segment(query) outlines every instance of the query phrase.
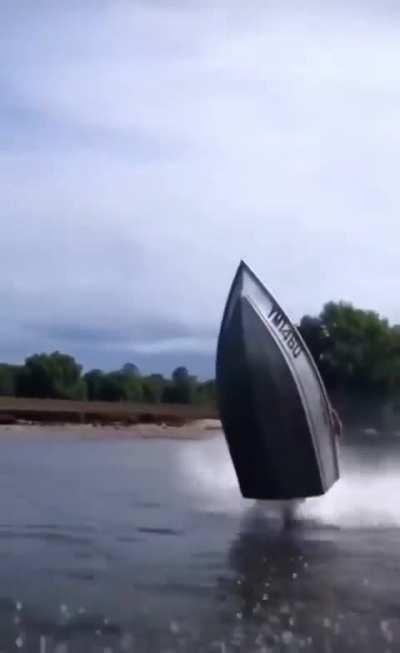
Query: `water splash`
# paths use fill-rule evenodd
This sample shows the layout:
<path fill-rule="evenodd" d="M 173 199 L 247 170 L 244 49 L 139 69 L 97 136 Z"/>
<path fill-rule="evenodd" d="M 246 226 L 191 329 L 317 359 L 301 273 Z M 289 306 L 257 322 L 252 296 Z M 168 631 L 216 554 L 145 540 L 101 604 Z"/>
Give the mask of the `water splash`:
<path fill-rule="evenodd" d="M 342 475 L 340 479 L 325 496 L 321 497 L 308 499 L 299 511 L 299 517 L 315 520 L 321 523 L 349 529 L 354 528 L 396 528 L 400 526 L 400 504 L 397 499 L 400 494 L 400 461 L 381 459 L 379 463 L 374 461 L 372 453 L 369 461 L 357 459 L 357 455 L 353 452 L 344 457 Z"/>
<path fill-rule="evenodd" d="M 341 470 L 341 478 L 325 496 L 307 499 L 297 510 L 297 517 L 305 525 L 309 524 L 349 529 L 370 528 L 400 528 L 400 455 L 396 458 L 390 450 L 357 451 L 348 448 L 342 453 Z M 192 494 L 197 506 L 209 509 L 211 504 L 213 511 L 233 513 L 241 512 L 251 506 L 251 502 L 243 499 L 240 494 L 235 472 L 225 443 L 222 437 L 207 442 L 193 443 L 182 449 L 179 461 L 179 472 L 184 489 Z M 261 502 L 260 507 L 267 518 L 275 518 L 281 515 L 283 502 Z"/>
<path fill-rule="evenodd" d="M 178 471 L 182 487 L 185 492 L 189 491 L 198 507 L 212 508 L 216 512 L 236 512 L 241 511 L 247 506 L 247 502 L 241 497 L 235 472 L 223 437 L 203 442 L 194 442 L 180 449 L 179 467 Z"/>

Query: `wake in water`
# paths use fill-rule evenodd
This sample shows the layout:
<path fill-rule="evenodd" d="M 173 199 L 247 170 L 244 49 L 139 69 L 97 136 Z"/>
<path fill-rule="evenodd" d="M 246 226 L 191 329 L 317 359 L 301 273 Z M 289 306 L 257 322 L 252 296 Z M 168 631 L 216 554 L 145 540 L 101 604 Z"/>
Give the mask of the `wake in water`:
<path fill-rule="evenodd" d="M 201 508 L 210 509 L 215 512 L 224 512 L 235 513 L 243 511 L 248 506 L 248 502 L 241 497 L 236 476 L 225 442 L 222 438 L 216 438 L 209 441 L 191 443 L 180 449 L 179 468 L 178 472 L 182 479 L 183 489 L 191 493 L 196 504 Z"/>
<path fill-rule="evenodd" d="M 369 528 L 396 528 L 400 526 L 400 451 L 397 459 L 390 450 L 379 450 L 379 456 L 375 447 L 368 450 L 344 449 L 341 458 L 341 478 L 326 495 L 308 499 L 296 508 L 296 519 L 299 523 L 350 529 Z M 203 443 L 194 443 L 182 448 L 179 471 L 185 486 L 185 492 L 188 488 L 198 507 L 215 512 L 234 513 L 242 512 L 252 506 L 252 502 L 241 497 L 234 469 L 224 440 L 220 438 Z M 285 502 L 257 502 L 260 512 L 267 519 L 282 519 Z"/>
<path fill-rule="evenodd" d="M 378 463 L 376 459 L 376 451 L 372 450 L 366 461 L 356 450 L 343 452 L 340 479 L 325 496 L 317 498 L 311 498 L 300 508 L 300 515 L 305 519 L 313 519 L 325 524 L 334 525 L 345 528 L 373 528 L 382 527 L 387 528 L 400 527 L 400 505 L 398 498 L 400 491 L 400 460 L 393 459 L 389 451 L 385 453 Z"/>

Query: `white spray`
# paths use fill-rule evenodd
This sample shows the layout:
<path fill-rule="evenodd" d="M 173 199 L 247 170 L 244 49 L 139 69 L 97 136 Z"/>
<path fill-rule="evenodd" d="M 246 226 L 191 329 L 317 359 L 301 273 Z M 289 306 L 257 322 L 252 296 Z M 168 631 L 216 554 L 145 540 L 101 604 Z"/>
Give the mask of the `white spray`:
<path fill-rule="evenodd" d="M 391 528 L 400 526 L 400 452 L 398 460 L 388 457 L 381 457 L 380 462 L 371 455 L 364 460 L 359 453 L 346 451 L 342 457 L 341 470 L 341 478 L 324 496 L 308 499 L 298 508 L 297 516 L 305 524 L 336 527 L 349 529 L 356 528 L 374 528 L 378 527 Z M 237 513 L 246 510 L 252 503 L 242 498 L 239 491 L 236 476 L 224 439 L 219 437 L 205 442 L 191 443 L 181 449 L 180 470 L 187 491 L 191 493 L 197 506 L 215 512 Z M 280 507 L 278 502 L 263 502 L 266 518 L 275 516 Z"/>

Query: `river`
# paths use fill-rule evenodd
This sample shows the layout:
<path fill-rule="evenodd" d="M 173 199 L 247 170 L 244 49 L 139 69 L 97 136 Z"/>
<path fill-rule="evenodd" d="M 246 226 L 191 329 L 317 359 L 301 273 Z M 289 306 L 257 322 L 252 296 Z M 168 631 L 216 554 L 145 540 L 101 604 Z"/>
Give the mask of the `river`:
<path fill-rule="evenodd" d="M 1 437 L 0 450 L 0 652 L 29 651 L 41 653 L 95 652 L 129 652 L 170 653 L 174 651 L 255 652 L 333 651 L 394 652 L 400 648 L 400 460 L 400 448 L 344 449 L 342 464 L 343 479 L 324 497 L 307 501 L 294 528 L 284 529 L 275 507 L 241 500 L 223 439 L 218 437 L 205 441 L 151 441 L 102 438 L 88 440 L 53 434 L 48 427 L 44 437 Z"/>

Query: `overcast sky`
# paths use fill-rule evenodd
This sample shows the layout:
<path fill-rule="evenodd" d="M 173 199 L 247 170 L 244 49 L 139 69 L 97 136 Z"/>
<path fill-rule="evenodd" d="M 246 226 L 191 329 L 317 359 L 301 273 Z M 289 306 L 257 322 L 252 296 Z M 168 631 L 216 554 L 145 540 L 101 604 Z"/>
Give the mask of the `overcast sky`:
<path fill-rule="evenodd" d="M 182 362 L 201 375 L 212 374 L 215 339 L 228 289 L 239 259 L 245 259 L 295 320 L 305 313 L 318 313 L 326 300 L 346 299 L 400 322 L 399 279 L 400 257 L 400 51 L 399 44 L 400 8 L 397 2 L 287 2 L 283 0 L 190 2 L 97 0 L 40 1 L 2 0 L 0 7 L 0 361 L 21 361 L 32 352 L 59 349 L 76 355 L 85 366 L 115 367 L 130 359 L 149 371 L 168 370 Z"/>

